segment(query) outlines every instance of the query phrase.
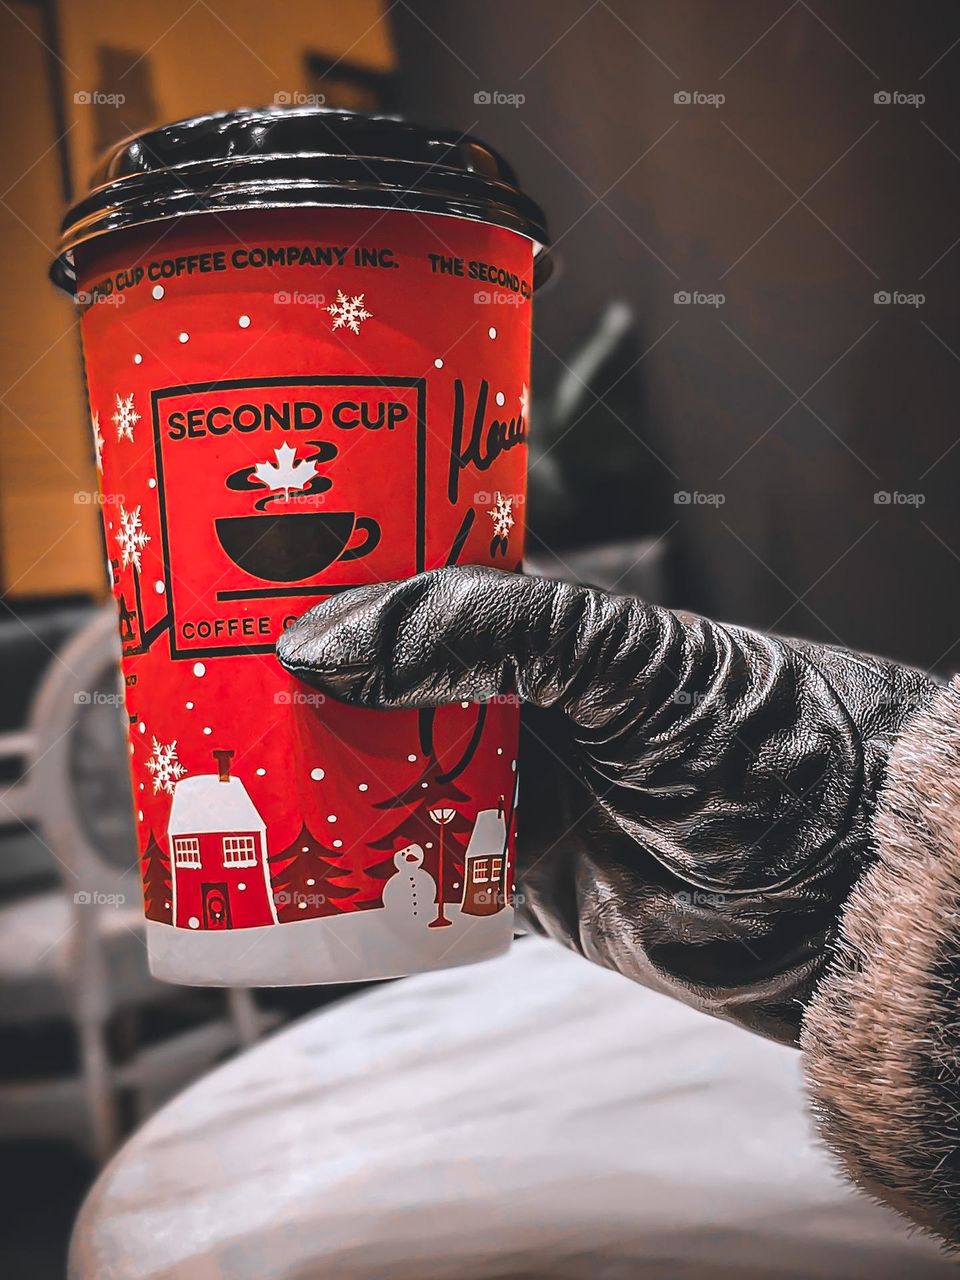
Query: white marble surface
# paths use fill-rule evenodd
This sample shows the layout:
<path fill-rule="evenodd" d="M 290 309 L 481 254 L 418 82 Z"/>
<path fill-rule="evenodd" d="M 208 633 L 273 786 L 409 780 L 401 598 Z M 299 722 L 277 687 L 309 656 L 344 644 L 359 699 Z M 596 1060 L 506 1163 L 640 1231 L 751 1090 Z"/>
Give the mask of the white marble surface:
<path fill-rule="evenodd" d="M 955 1269 L 893 1217 L 844 1188 L 815 1144 L 803 1104 L 797 1054 L 699 1015 L 538 940 L 527 939 L 501 959 L 379 988 L 304 1020 L 211 1074 L 165 1108 L 132 1139 L 101 1177 L 78 1221 L 71 1258 L 71 1280 L 435 1280 L 439 1277 L 555 1280 L 820 1278 L 885 1280 L 955 1275 Z"/>

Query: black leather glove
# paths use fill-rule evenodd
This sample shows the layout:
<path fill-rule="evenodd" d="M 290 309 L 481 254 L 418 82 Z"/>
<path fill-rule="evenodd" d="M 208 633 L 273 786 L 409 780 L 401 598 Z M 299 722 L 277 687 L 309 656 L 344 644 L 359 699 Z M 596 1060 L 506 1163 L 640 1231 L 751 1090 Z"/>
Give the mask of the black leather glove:
<path fill-rule="evenodd" d="M 796 1043 L 804 1008 L 826 965 L 842 905 L 872 857 L 872 818 L 890 747 L 908 717 L 933 696 L 938 686 L 917 671 L 844 650 L 766 636 L 565 583 L 470 567 L 437 570 L 406 581 L 357 589 L 331 598 L 307 614 L 279 640 L 278 655 L 285 668 L 341 700 L 374 708 L 423 707 L 517 691 L 524 701 L 518 844 L 520 910 L 528 923 L 605 966 L 775 1039 Z"/>

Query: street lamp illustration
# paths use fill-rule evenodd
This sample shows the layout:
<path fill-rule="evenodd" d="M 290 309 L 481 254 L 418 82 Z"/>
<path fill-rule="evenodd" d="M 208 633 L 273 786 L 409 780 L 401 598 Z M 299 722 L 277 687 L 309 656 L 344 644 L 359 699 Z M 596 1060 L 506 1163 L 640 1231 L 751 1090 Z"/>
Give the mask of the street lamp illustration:
<path fill-rule="evenodd" d="M 444 827 L 456 817 L 456 810 L 451 807 L 437 807 L 428 810 L 430 818 L 439 825 L 439 845 L 437 887 L 437 914 L 434 920 L 429 923 L 430 928 L 448 926 L 453 923 L 444 915 Z"/>

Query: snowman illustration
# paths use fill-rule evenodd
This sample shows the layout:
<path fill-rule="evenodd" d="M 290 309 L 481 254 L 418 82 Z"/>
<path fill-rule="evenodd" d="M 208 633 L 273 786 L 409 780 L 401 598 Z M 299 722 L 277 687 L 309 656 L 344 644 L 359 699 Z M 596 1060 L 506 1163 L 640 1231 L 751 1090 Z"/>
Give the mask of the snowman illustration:
<path fill-rule="evenodd" d="M 387 882 L 383 891 L 383 907 L 401 921 L 411 924 L 421 923 L 426 927 L 437 889 L 431 876 L 422 869 L 424 850 L 418 843 L 411 843 L 397 851 L 393 857 L 397 872 Z"/>

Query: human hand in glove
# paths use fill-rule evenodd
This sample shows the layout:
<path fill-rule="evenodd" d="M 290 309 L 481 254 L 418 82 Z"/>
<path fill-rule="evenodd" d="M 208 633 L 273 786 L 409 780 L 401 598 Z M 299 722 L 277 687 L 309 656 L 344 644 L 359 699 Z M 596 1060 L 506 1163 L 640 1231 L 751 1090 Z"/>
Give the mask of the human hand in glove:
<path fill-rule="evenodd" d="M 523 701 L 517 881 L 526 922 L 605 966 L 773 1038 L 794 1044 L 816 1024 L 819 1101 L 827 1131 L 859 1127 L 860 1136 L 834 1140 L 854 1175 L 897 1204 L 889 1186 L 876 1188 L 876 1151 L 862 1152 L 863 1120 L 855 1111 L 885 1105 L 869 1098 L 869 1056 L 856 1048 L 858 1029 L 877 1055 L 877 1008 L 861 1007 L 858 983 L 874 992 L 886 982 L 894 1013 L 919 992 L 896 990 L 904 975 L 884 968 L 891 958 L 874 936 L 891 904 L 876 877 L 901 875 L 878 843 L 877 808 L 892 750 L 913 715 L 939 726 L 944 697 L 954 699 L 950 722 L 960 765 L 960 697 L 916 671 L 846 650 L 758 634 L 584 587 L 476 567 L 457 567 L 339 594 L 312 609 L 279 640 L 278 657 L 289 671 L 344 702 L 376 708 L 424 707 L 517 691 Z M 916 836 L 924 820 L 902 810 L 887 816 L 890 846 Z M 918 1220 L 919 1171 L 912 1156 L 904 1175 L 910 1213 Z M 904 1132 L 890 1141 L 902 1151 Z"/>

